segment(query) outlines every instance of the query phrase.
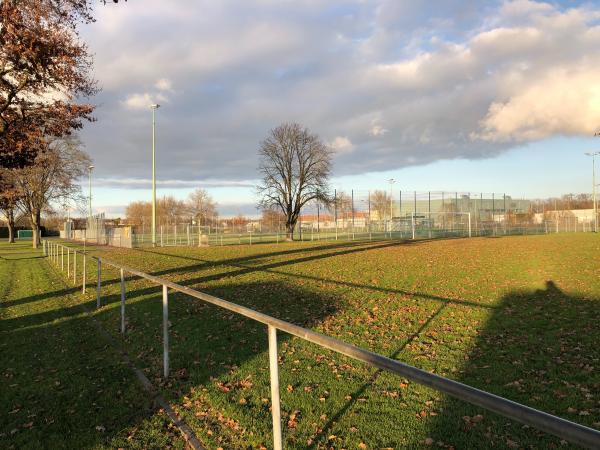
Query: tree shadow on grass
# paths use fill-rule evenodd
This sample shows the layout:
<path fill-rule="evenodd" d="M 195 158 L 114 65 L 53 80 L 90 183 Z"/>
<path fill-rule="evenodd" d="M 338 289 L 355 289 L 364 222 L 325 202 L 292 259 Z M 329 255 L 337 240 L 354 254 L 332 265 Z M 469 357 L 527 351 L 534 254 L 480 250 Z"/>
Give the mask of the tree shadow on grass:
<path fill-rule="evenodd" d="M 548 281 L 544 290 L 514 292 L 505 296 L 486 324 L 457 379 L 464 383 L 540 410 L 595 428 L 600 428 L 600 409 L 597 404 L 600 390 L 600 348 L 598 344 L 600 337 L 600 300 L 563 293 L 552 281 Z M 430 419 L 429 433 L 434 444 L 438 442 L 458 448 L 565 448 L 559 439 L 455 399 L 449 399 L 437 415 Z"/>
<path fill-rule="evenodd" d="M 242 442 L 269 446 L 271 431 L 269 405 L 263 399 L 270 399 L 267 354 L 268 345 L 265 325 L 226 310 L 176 292 L 169 293 L 169 303 L 171 378 L 166 381 L 162 378 L 162 307 L 159 293 L 156 286 L 153 292 L 129 298 L 127 306 L 127 332 L 125 336 L 125 346 L 138 365 L 155 385 L 161 385 L 166 396 L 180 406 L 190 402 L 203 402 L 211 398 L 205 415 L 186 414 L 185 408 L 179 411 L 196 430 L 212 427 L 221 440 L 217 444 L 225 448 L 239 448 Z M 311 329 L 339 311 L 336 297 L 323 292 L 278 281 L 232 283 L 210 287 L 202 291 Z M 118 329 L 120 317 L 115 295 L 111 295 L 107 300 L 109 306 L 96 315 L 107 329 L 115 333 Z M 254 424 L 253 434 L 238 430 L 234 433 L 228 433 L 230 425 L 223 425 L 225 415 L 229 424 L 239 423 Z M 279 347 L 288 345 L 289 336 L 279 332 Z"/>

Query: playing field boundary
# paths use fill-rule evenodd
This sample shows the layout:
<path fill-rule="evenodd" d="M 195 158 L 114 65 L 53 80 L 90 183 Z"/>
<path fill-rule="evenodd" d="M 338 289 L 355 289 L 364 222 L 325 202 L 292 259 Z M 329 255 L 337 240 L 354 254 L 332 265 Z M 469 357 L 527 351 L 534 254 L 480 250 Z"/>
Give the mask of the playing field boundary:
<path fill-rule="evenodd" d="M 319 333 L 267 315 L 254 310 L 155 276 L 104 258 L 89 255 L 83 251 L 70 248 L 54 241 L 43 240 L 44 254 L 58 267 L 64 270 L 64 256 L 66 250 L 68 262 L 72 251 L 75 263 L 78 254 L 81 255 L 84 269 L 87 260 L 95 261 L 97 265 L 97 283 L 96 287 L 97 307 L 102 307 L 102 265 L 108 265 L 120 271 L 121 301 L 121 332 L 125 333 L 126 296 L 125 273 L 140 277 L 162 286 L 163 325 L 163 376 L 169 377 L 169 298 L 168 293 L 170 289 L 236 313 L 266 325 L 268 336 L 274 449 L 279 450 L 283 448 L 282 439 L 279 387 L 277 336 L 277 330 L 281 331 L 375 367 L 407 378 L 415 382 L 474 405 L 530 426 L 586 448 L 593 449 L 600 448 L 600 431 L 585 426 L 544 412 L 415 367 Z M 82 272 L 82 290 L 86 292 L 85 268 Z M 77 280 L 76 266 L 73 266 L 73 281 Z M 70 275 L 70 265 L 66 269 Z"/>
<path fill-rule="evenodd" d="M 205 448 L 188 424 L 177 415 L 170 405 L 155 387 L 142 370 L 135 366 L 129 355 L 125 350 L 101 324 L 94 316 L 88 307 L 84 304 L 79 304 L 81 308 L 97 330 L 116 351 L 120 354 L 123 361 L 133 372 L 145 391 L 149 394 L 155 405 L 162 408 L 173 424 L 179 431 L 189 446 L 194 450 L 205 450 Z M 64 264 L 55 267 L 60 270 L 64 269 Z"/>

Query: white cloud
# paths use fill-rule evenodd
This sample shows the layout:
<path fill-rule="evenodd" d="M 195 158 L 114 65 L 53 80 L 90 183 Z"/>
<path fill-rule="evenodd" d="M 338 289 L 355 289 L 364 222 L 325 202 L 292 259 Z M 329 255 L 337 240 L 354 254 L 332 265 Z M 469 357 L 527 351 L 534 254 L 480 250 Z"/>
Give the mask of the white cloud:
<path fill-rule="evenodd" d="M 349 137 L 338 136 L 333 139 L 329 145 L 334 151 L 337 154 L 348 153 L 353 151 L 354 147 Z"/>
<path fill-rule="evenodd" d="M 591 136 L 600 127 L 600 66 L 594 67 L 582 67 L 575 71 L 564 69 L 555 70 L 516 93 L 504 102 L 494 102 L 490 107 L 487 115 L 481 123 L 482 131 L 473 135 L 477 138 L 493 141 L 526 141 L 537 140 L 558 134 Z"/>
<path fill-rule="evenodd" d="M 385 135 L 389 130 L 378 124 L 374 123 L 370 129 L 369 134 L 374 137 L 377 137 Z"/>
<path fill-rule="evenodd" d="M 158 80 L 157 80 L 155 84 L 155 88 L 161 91 L 172 91 L 172 84 L 170 80 L 166 78 L 162 78 Z"/>
<path fill-rule="evenodd" d="M 168 101 L 167 97 L 161 94 L 154 94 L 145 93 L 141 94 L 132 94 L 128 96 L 125 100 L 121 102 L 126 108 L 131 109 L 148 109 L 151 104 L 159 103 Z"/>
<path fill-rule="evenodd" d="M 147 178 L 148 167 L 140 164 L 148 145 L 147 123 L 125 109 L 146 109 L 152 102 L 169 103 L 161 114 L 158 145 L 169 150 L 159 154 L 163 179 L 192 180 L 210 178 L 246 180 L 256 169 L 256 148 L 269 130 L 283 121 L 296 121 L 329 138 L 339 157 L 335 165 L 335 175 L 392 169 L 449 158 L 475 158 L 495 156 L 518 142 L 558 135 L 588 135 L 592 126 L 598 126 L 598 81 L 600 77 L 600 7 L 593 4 L 570 8 L 555 4 L 522 0 L 499 4 L 445 0 L 433 12 L 428 4 L 380 0 L 371 2 L 334 0 L 326 7 L 312 0 L 294 2 L 254 1 L 185 2 L 185 8 L 164 6 L 160 0 L 148 0 L 149 5 L 132 2 L 98 8 L 98 22 L 85 28 L 86 39 L 96 56 L 96 73 L 104 89 L 98 101 L 98 122 L 84 130 L 89 149 L 114 148 L 113 141 L 119 141 L 119 159 L 105 151 L 94 154 L 99 166 L 110 166 L 114 176 Z"/>

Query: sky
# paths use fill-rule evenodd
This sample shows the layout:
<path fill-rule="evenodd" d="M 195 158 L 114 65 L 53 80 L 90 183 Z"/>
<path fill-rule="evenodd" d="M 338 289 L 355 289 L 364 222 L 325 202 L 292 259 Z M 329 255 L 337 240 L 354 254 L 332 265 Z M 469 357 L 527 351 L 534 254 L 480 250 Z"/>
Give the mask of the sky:
<path fill-rule="evenodd" d="M 183 199 L 196 187 L 206 188 L 218 203 L 221 215 L 256 214 L 257 149 L 270 130 L 286 120 L 306 125 L 334 150 L 332 188 L 362 190 L 389 189 L 388 178 L 396 179 L 395 190 L 496 192 L 518 197 L 536 198 L 591 191 L 591 160 L 583 153 L 600 147 L 600 138 L 592 138 L 600 124 L 600 5 L 590 2 L 472 2 L 440 0 L 434 3 L 393 0 L 318 1 L 314 0 L 128 1 L 97 6 L 95 23 L 82 26 L 81 36 L 94 56 L 94 75 L 103 91 L 94 97 L 96 121 L 84 128 L 80 137 L 94 161 L 93 186 L 93 210 L 121 216 L 129 201 L 150 200 L 152 103 L 162 104 L 156 113 L 158 196 L 171 195 Z"/>

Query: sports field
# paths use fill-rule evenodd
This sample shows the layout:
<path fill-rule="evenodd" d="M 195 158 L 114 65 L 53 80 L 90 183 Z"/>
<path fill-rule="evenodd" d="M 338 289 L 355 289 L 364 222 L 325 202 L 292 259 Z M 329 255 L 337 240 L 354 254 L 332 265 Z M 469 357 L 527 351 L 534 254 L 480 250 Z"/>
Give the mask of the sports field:
<path fill-rule="evenodd" d="M 582 233 L 556 235 L 404 242 L 325 242 L 209 248 L 93 249 L 93 253 L 350 342 L 391 357 L 581 423 L 600 429 L 600 237 Z M 150 409 L 134 379 L 102 340 L 77 304 L 95 305 L 95 267 L 88 265 L 89 292 L 85 298 L 67 284 L 53 265 L 22 248 L 0 244 L 0 292 L 2 320 L 3 377 L 7 388 L 2 390 L 2 441 L 17 448 L 52 435 L 80 439 L 79 448 L 183 445 L 161 414 Z M 375 370 L 302 341 L 280 334 L 280 376 L 285 448 L 570 448 L 558 440 L 402 379 Z M 171 294 L 171 379 L 161 380 L 162 358 L 160 287 L 132 277 L 127 282 L 127 335 L 119 337 L 119 288 L 117 272 L 104 267 L 103 307 L 93 315 L 116 337 L 208 448 L 271 448 L 266 327 L 181 295 Z M 162 443 L 150 444 L 154 436 L 161 436 Z"/>

